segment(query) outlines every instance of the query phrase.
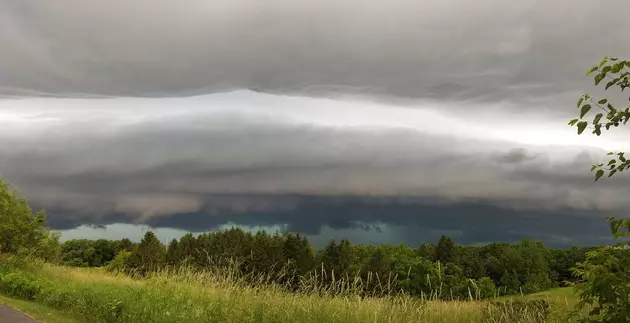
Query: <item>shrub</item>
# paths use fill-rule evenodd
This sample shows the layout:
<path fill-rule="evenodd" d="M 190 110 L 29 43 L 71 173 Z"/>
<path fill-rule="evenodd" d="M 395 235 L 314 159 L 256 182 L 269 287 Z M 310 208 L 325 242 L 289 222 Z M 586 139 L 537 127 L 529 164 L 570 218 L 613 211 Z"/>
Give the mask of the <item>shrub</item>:
<path fill-rule="evenodd" d="M 43 211 L 33 213 L 26 199 L 20 196 L 17 191 L 6 182 L 0 179 L 0 253 L 16 254 L 20 252 L 36 250 L 41 245 L 41 240 L 47 238 L 48 232 L 45 226 L 46 217 Z M 46 241 L 47 244 L 52 241 Z"/>
<path fill-rule="evenodd" d="M 579 310 L 590 307 L 588 317 L 580 319 L 579 322 L 630 322 L 630 316 L 629 312 L 630 304 L 630 257 L 627 249 L 615 247 L 605 247 L 588 254 L 587 259 L 576 266 L 575 273 L 583 282 L 575 286 L 580 298 L 577 309 L 573 314 L 577 316 L 582 313 Z"/>
<path fill-rule="evenodd" d="M 112 272 L 116 273 L 121 272 L 125 272 L 129 262 L 129 259 L 132 253 L 128 251 L 122 251 L 107 265 L 106 269 L 108 272 Z"/>
<path fill-rule="evenodd" d="M 22 272 L 13 272 L 2 276 L 0 280 L 0 290 L 9 296 L 21 298 L 29 300 L 33 300 L 35 296 L 39 291 L 41 287 L 39 285 L 37 280 L 33 277 Z"/>
<path fill-rule="evenodd" d="M 478 294 L 478 298 L 482 299 L 495 297 L 497 294 L 497 290 L 495 285 L 493 281 L 488 277 L 484 277 L 476 281 Z"/>
<path fill-rule="evenodd" d="M 0 255 L 0 275 L 3 274 L 24 269 L 29 268 L 29 263 L 23 258 L 14 256 L 4 255 Z"/>

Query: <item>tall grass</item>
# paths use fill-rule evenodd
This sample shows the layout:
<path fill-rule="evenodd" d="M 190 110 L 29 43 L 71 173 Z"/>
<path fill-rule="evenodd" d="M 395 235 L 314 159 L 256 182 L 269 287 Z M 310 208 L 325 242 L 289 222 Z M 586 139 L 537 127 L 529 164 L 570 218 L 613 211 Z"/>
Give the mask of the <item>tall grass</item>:
<path fill-rule="evenodd" d="M 498 303 L 477 300 L 465 301 L 440 301 L 429 298 L 414 298 L 398 292 L 376 298 L 359 293 L 362 282 L 350 279 L 334 279 L 335 284 L 323 287 L 318 283 L 322 281 L 313 276 L 312 281 L 303 281 L 295 293 L 287 292 L 286 287 L 262 282 L 272 280 L 273 277 L 258 276 L 260 283 L 238 276 L 226 269 L 202 272 L 194 271 L 189 268 L 169 269 L 155 273 L 141 279 L 118 273 L 109 273 L 102 269 L 87 269 L 69 268 L 4 256 L 0 256 L 0 292 L 12 296 L 34 301 L 61 310 L 77 314 L 92 322 L 188 322 L 192 323 L 203 322 L 358 322 L 521 322 L 525 323 L 544 322 L 549 310 L 543 303 L 533 305 L 520 301 L 510 301 Z"/>

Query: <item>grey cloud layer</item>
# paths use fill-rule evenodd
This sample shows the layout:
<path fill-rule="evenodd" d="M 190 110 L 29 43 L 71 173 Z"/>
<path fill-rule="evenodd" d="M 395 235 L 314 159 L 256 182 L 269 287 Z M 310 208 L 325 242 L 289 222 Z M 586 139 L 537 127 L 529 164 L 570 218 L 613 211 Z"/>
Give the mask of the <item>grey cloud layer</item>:
<path fill-rule="evenodd" d="M 630 26 L 626 13 L 630 6 L 625 0 L 607 1 L 605 6 L 598 2 L 582 0 L 536 1 L 532 0 L 516 1 L 491 0 L 371 1 L 348 0 L 338 1 L 281 1 L 223 0 L 210 2 L 201 0 L 167 1 L 146 0 L 116 1 L 48 2 L 32 0 L 0 0 L 0 42 L 5 45 L 0 50 L 0 93 L 6 95 L 63 95 L 166 96 L 249 88 L 270 92 L 317 95 L 358 94 L 387 97 L 498 100 L 534 100 L 534 96 L 574 95 L 588 85 L 582 77 L 584 69 L 605 55 L 621 55 L 630 49 L 624 33 Z"/>
<path fill-rule="evenodd" d="M 187 111 L 185 105 L 178 115 L 169 115 L 170 108 L 156 109 L 151 114 L 115 112 L 116 118 L 104 118 L 71 112 L 73 105 L 68 102 L 59 110 L 49 109 L 46 114 L 32 116 L 29 125 L 3 131 L 3 139 L 0 143 L 0 175 L 15 184 L 38 206 L 43 206 L 58 217 L 58 223 L 101 222 L 112 218 L 139 223 L 149 223 L 180 214 L 204 214 L 208 216 L 245 216 L 255 223 L 256 213 L 275 222 L 274 214 L 290 214 L 301 219 L 298 227 L 314 230 L 334 220 L 320 221 L 309 212 L 296 212 L 303 209 L 304 197 L 406 197 L 445 204 L 474 200 L 507 209 L 545 211 L 572 209 L 598 214 L 630 206 L 621 188 L 627 187 L 627 181 L 621 178 L 595 186 L 586 168 L 605 154 L 602 150 L 571 146 L 559 147 L 527 146 L 505 141 L 477 140 L 396 127 L 370 125 L 341 127 L 305 123 L 226 110 L 206 112 L 203 106 Z M 390 221 L 387 211 L 369 218 L 353 215 L 353 221 Z M 111 106 L 124 105 L 126 101 L 111 101 Z"/>

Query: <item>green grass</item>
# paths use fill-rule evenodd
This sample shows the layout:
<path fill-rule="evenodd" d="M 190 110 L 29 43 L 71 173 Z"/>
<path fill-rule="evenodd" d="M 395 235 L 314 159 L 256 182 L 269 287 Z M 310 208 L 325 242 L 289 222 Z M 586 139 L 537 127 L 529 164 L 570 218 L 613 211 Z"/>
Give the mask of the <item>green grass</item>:
<path fill-rule="evenodd" d="M 268 286 L 260 287 L 248 286 L 226 275 L 183 271 L 175 273 L 164 272 L 147 279 L 133 279 L 127 276 L 110 274 L 101 269 L 68 268 L 41 263 L 27 264 L 16 259 L 0 257 L 0 293 L 34 301 L 26 304 L 42 304 L 64 312 L 77 314 L 91 322 L 147 322 L 164 323 L 187 322 L 191 323 L 204 322 L 270 322 L 339 323 L 388 322 L 426 322 L 430 323 L 507 322 L 540 323 L 540 313 L 531 309 L 517 312 L 511 301 L 504 307 L 491 306 L 488 301 L 449 301 L 425 300 L 403 296 L 363 299 L 349 292 L 336 297 L 311 293 L 289 293 L 280 288 Z M 563 305 L 553 304 L 552 310 L 557 311 L 546 322 L 567 322 L 561 317 Z"/>
<path fill-rule="evenodd" d="M 71 315 L 34 302 L 22 300 L 0 295 L 0 304 L 7 305 L 23 312 L 40 322 L 49 323 L 81 323 L 86 321 L 78 318 Z"/>
<path fill-rule="evenodd" d="M 532 298 L 539 299 L 546 299 L 573 304 L 576 304 L 579 300 L 578 296 L 574 293 L 574 289 L 571 287 L 565 287 L 561 288 L 557 288 L 542 292 L 526 295 L 526 297 L 532 299 Z"/>
<path fill-rule="evenodd" d="M 563 287 L 559 288 L 556 288 L 541 292 L 525 295 L 514 295 L 501 297 L 498 299 L 505 300 L 514 299 L 512 300 L 525 299 L 534 300 L 536 299 L 548 301 L 552 306 L 554 315 L 557 317 L 567 316 L 572 309 L 574 309 L 579 301 L 579 297 L 575 293 L 573 287 Z M 588 312 L 588 308 L 581 311 L 584 315 Z"/>
<path fill-rule="evenodd" d="M 499 299 L 518 299 L 522 298 L 527 299 L 543 299 L 552 301 L 557 302 L 563 302 L 572 304 L 576 304 L 579 300 L 578 296 L 574 292 L 573 287 L 560 287 L 537 293 L 530 294 L 524 295 L 515 295 L 503 296 Z"/>

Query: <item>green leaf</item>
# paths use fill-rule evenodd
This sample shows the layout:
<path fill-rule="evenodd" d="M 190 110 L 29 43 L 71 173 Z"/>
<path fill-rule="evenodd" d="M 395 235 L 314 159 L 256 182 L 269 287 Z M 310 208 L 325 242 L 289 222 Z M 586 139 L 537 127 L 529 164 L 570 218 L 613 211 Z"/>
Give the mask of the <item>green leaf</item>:
<path fill-rule="evenodd" d="M 619 229 L 620 225 L 620 224 L 619 220 L 614 220 L 610 221 L 610 229 L 612 234 L 615 235 L 616 235 Z"/>
<path fill-rule="evenodd" d="M 597 181 L 600 177 L 604 176 L 604 171 L 600 169 L 601 170 L 598 170 L 595 174 L 595 181 Z"/>
<path fill-rule="evenodd" d="M 603 79 L 605 75 L 601 74 L 599 74 L 595 76 L 595 85 L 598 85 Z"/>
<path fill-rule="evenodd" d="M 613 159 L 609 161 L 608 165 L 611 165 L 616 163 L 616 160 Z"/>
<path fill-rule="evenodd" d="M 600 170 L 597 171 L 595 177 L 595 181 L 596 181 L 603 176 L 604 172 L 604 171 L 600 169 Z"/>
<path fill-rule="evenodd" d="M 614 153 L 615 152 L 611 152 L 607 153 L 607 155 L 613 155 Z"/>
<path fill-rule="evenodd" d="M 584 98 L 582 97 L 578 99 L 577 103 L 577 107 L 578 109 L 584 100 Z"/>
<path fill-rule="evenodd" d="M 609 177 L 613 176 L 617 171 L 616 169 L 612 170 L 611 170 L 608 176 Z"/>
<path fill-rule="evenodd" d="M 612 67 L 610 66 L 606 66 L 602 69 L 601 74 L 605 76 L 610 70 L 611 72 Z"/>
<path fill-rule="evenodd" d="M 606 99 L 602 99 L 598 101 L 598 104 L 606 104 L 608 100 Z"/>
<path fill-rule="evenodd" d="M 590 172 L 591 170 L 591 172 L 597 168 L 597 165 L 592 165 Z"/>
<path fill-rule="evenodd" d="M 584 104 L 581 109 L 580 118 L 582 118 L 590 111 L 591 107 L 591 105 L 589 104 Z"/>
<path fill-rule="evenodd" d="M 570 126 L 574 126 L 578 121 L 578 119 L 574 119 L 572 120 L 567 124 Z"/>
<path fill-rule="evenodd" d="M 612 86 L 619 80 L 617 79 L 615 79 L 611 81 L 606 84 L 605 89 L 606 90 L 607 90 Z"/>
<path fill-rule="evenodd" d="M 603 114 L 602 113 L 598 113 L 593 120 L 594 125 L 595 124 L 598 124 L 601 119 L 603 116 Z"/>
<path fill-rule="evenodd" d="M 577 125 L 578 131 L 578 135 L 583 134 L 581 133 L 585 130 L 588 123 L 584 121 L 580 122 L 578 122 Z"/>
<path fill-rule="evenodd" d="M 604 65 L 608 60 L 607 56 L 606 58 L 604 58 L 601 62 L 600 60 L 599 67 L 600 67 Z"/>
<path fill-rule="evenodd" d="M 599 67 L 597 66 L 593 66 L 592 68 L 588 70 L 585 76 L 588 76 L 595 71 L 599 69 Z"/>

